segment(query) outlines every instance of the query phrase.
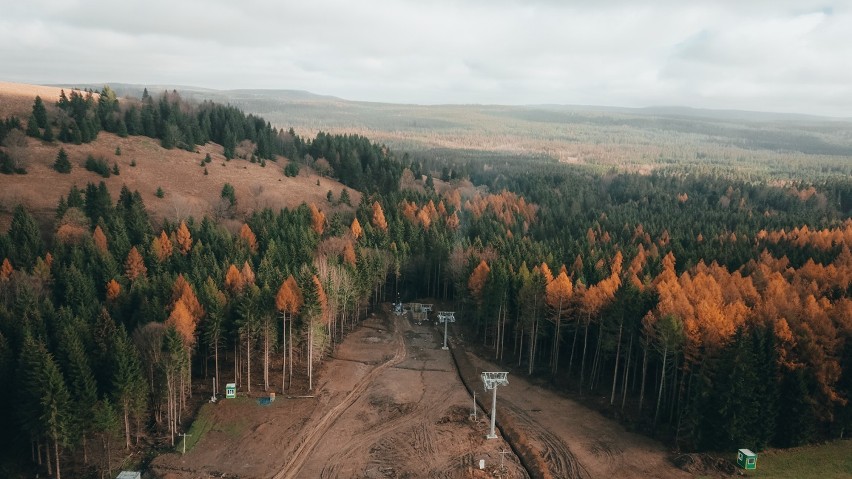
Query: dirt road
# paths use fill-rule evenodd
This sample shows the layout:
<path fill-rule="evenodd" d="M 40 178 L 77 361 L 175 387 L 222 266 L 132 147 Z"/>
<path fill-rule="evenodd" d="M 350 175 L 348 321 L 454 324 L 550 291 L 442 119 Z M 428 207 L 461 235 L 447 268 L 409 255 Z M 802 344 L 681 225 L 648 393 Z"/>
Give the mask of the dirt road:
<path fill-rule="evenodd" d="M 404 341 L 404 355 L 373 374 L 365 391 L 337 416 L 333 423 L 322 435 L 319 447 L 315 447 L 299 472 L 289 472 L 279 477 L 343 478 L 426 477 L 446 478 L 465 477 L 495 477 L 503 450 L 504 477 L 528 477 L 503 439 L 486 440 L 487 427 L 482 410 L 478 412 L 479 422 L 468 419 L 472 409 L 471 400 L 459 379 L 448 352 L 440 349 L 441 342 L 434 328 L 427 323 L 419 325 L 401 317 L 395 319 L 397 337 Z M 347 340 L 334 356 L 339 361 L 360 361 L 364 344 Z M 478 465 L 480 459 L 485 460 L 486 470 L 480 472 Z"/>
<path fill-rule="evenodd" d="M 619 424 L 582 405 L 525 381 L 522 375 L 509 375 L 509 385 L 499 391 L 498 415 L 506 413 L 513 415 L 525 430 L 530 441 L 535 444 L 555 477 L 600 478 L 637 478 L 684 479 L 692 476 L 674 467 L 667 459 L 667 452 L 662 444 L 647 437 L 625 431 Z M 500 368 L 469 353 L 468 357 L 478 370 L 496 370 Z"/>
<path fill-rule="evenodd" d="M 470 420 L 471 400 L 459 379 L 448 352 L 440 349 L 442 339 L 434 326 L 411 323 L 406 317 L 394 317 L 385 310 L 366 321 L 343 342 L 323 365 L 313 398 L 292 399 L 282 398 L 265 407 L 248 397 L 222 401 L 209 408 L 213 426 L 187 455 L 167 454 L 153 460 L 152 472 L 165 479 L 224 477 L 233 478 L 483 478 L 490 477 L 523 478 L 528 476 L 503 439 L 486 440 L 487 425 L 483 411 L 478 411 L 479 422 Z M 479 460 L 485 460 L 485 470 L 479 470 Z M 501 458 L 506 470 L 499 471 Z"/>

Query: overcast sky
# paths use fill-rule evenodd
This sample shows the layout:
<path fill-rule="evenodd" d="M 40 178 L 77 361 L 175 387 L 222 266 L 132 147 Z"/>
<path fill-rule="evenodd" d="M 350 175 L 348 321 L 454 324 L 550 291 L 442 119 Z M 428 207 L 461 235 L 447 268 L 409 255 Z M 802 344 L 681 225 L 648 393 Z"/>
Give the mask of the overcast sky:
<path fill-rule="evenodd" d="M 221 89 L 256 88 L 305 90 L 355 100 L 415 103 L 578 104 L 625 106 L 677 105 L 714 108 L 806 113 L 852 117 L 852 0 L 817 2 L 809 0 L 723 0 L 703 2 L 679 0 L 644 2 L 625 0 L 569 1 L 547 0 L 313 0 L 291 1 L 259 0 L 0 0 L 0 80 L 36 83 L 119 83 L 189 85 Z"/>

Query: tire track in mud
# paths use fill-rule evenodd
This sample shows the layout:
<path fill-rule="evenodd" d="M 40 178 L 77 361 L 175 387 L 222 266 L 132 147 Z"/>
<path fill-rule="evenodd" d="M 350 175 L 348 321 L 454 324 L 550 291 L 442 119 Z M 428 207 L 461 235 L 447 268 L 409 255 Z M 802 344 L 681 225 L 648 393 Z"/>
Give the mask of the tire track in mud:
<path fill-rule="evenodd" d="M 548 430 L 537 423 L 522 409 L 504 399 L 501 404 L 512 414 L 497 417 L 496 425 L 504 439 L 521 462 L 528 475 L 532 478 L 587 479 L 590 475 L 564 442 Z M 449 344 L 459 376 L 469 392 L 473 392 L 476 381 L 476 370 L 467 357 L 465 352 L 453 340 Z M 538 438 L 544 449 L 543 452 L 532 446 L 529 438 Z M 478 396 L 476 401 L 484 411 L 489 410 Z"/>
<path fill-rule="evenodd" d="M 371 467 L 381 468 L 394 463 L 394 456 L 398 456 L 408 461 L 413 457 L 418 457 L 430 452 L 434 452 L 434 432 L 430 430 L 430 424 L 436 420 L 434 405 L 444 404 L 456 392 L 451 389 L 444 390 L 438 397 L 426 398 L 427 391 L 425 387 L 426 381 L 423 376 L 424 368 L 398 368 L 413 371 L 420 371 L 420 379 L 423 392 L 413 409 L 357 435 L 354 441 L 349 442 L 342 450 L 335 454 L 335 463 L 326 465 L 321 472 L 320 479 L 330 479 L 340 477 L 342 466 L 347 463 L 346 459 L 354 455 L 369 454 L 376 445 L 384 445 L 388 447 L 395 444 L 393 438 L 402 431 L 411 431 L 409 437 L 414 439 L 415 446 L 406 445 L 406 449 L 416 450 L 417 454 L 410 455 L 402 454 L 396 451 L 393 457 L 389 457 L 380 462 L 372 463 Z M 428 416 L 428 419 L 416 419 Z M 451 373 L 453 370 L 441 371 Z"/>
<path fill-rule="evenodd" d="M 533 438 L 531 442 L 539 442 L 542 447 L 541 455 L 546 462 L 550 471 L 554 477 L 583 479 L 588 478 L 589 474 L 562 440 L 549 431 L 528 415 L 526 411 L 505 399 L 503 403 L 514 416 L 519 426 L 527 436 Z"/>
<path fill-rule="evenodd" d="M 272 479 L 292 479 L 296 477 L 322 438 L 339 416 L 356 402 L 375 378 L 385 370 L 405 360 L 407 352 L 398 318 L 393 316 L 394 334 L 398 343 L 394 356 L 371 371 L 351 390 L 341 402 L 326 413 L 306 436 L 291 456 L 287 463 Z"/>

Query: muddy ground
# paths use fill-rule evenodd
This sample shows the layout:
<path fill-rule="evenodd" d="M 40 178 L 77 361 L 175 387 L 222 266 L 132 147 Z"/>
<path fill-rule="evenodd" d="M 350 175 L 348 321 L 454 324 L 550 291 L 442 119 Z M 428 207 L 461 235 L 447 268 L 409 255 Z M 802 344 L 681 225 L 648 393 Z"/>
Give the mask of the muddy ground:
<path fill-rule="evenodd" d="M 432 323 L 416 324 L 409 316 L 396 317 L 386 307 L 350 334 L 321 368 L 315 391 L 287 391 L 268 406 L 259 405 L 256 398 L 242 397 L 208 406 L 213 425 L 187 454 L 167 454 L 154 459 L 152 469 L 157 476 L 166 479 L 225 477 L 232 478 L 480 478 L 491 477 L 521 478 L 530 477 L 498 430 L 498 439 L 487 440 L 488 419 L 484 410 L 478 408 L 476 422 L 470 417 L 473 410 L 471 397 L 461 381 L 448 351 L 441 350 L 443 331 Z M 669 463 L 667 450 L 657 441 L 625 431 L 619 424 L 575 402 L 531 384 L 519 376 L 510 376 L 509 385 L 498 390 L 498 417 L 509 415 L 554 477 L 611 478 L 684 478 L 689 476 Z M 470 361 L 479 371 L 500 369 L 467 352 Z M 480 459 L 485 461 L 485 469 L 479 470 Z"/>

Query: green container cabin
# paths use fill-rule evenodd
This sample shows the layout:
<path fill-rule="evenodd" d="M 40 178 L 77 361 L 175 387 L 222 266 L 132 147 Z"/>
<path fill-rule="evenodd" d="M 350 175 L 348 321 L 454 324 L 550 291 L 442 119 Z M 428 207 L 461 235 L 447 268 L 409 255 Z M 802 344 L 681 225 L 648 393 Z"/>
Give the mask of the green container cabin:
<path fill-rule="evenodd" d="M 737 465 L 743 469 L 752 470 L 756 469 L 757 454 L 748 449 L 739 449 L 737 455 Z"/>
<path fill-rule="evenodd" d="M 231 399 L 236 398 L 236 384 L 234 383 L 227 383 L 225 388 L 226 394 L 226 398 Z"/>

